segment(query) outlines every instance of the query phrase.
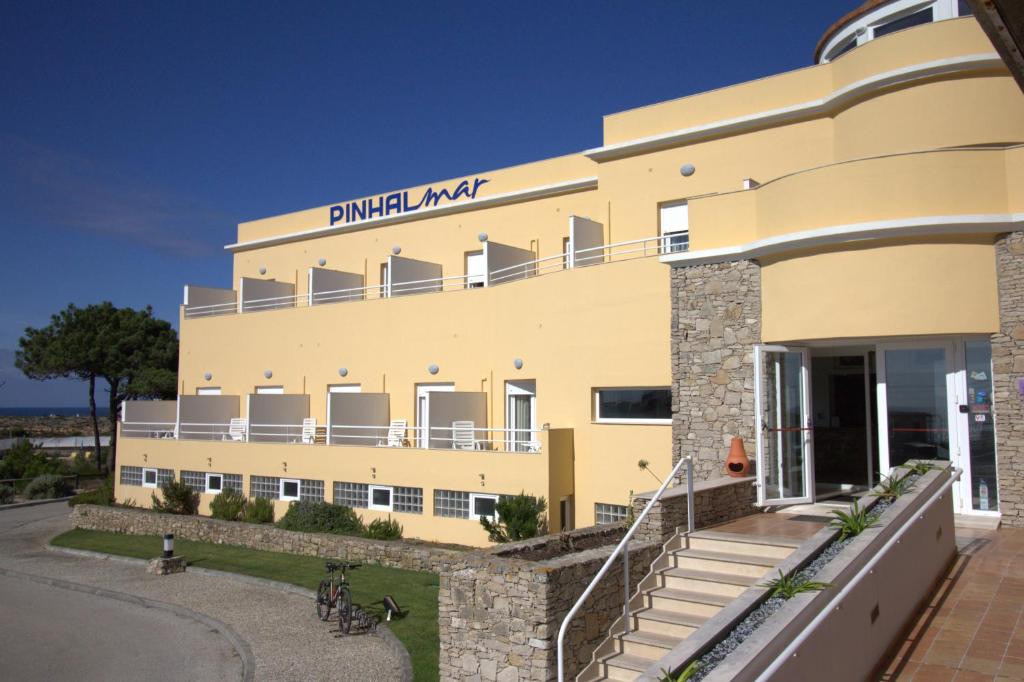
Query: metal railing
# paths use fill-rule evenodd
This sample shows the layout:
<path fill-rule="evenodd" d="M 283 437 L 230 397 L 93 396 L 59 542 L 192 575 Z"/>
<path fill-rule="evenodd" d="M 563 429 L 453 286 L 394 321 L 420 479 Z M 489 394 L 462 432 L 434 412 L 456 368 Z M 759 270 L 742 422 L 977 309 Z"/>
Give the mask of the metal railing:
<path fill-rule="evenodd" d="M 789 644 L 756 679 L 760 682 L 771 679 L 788 660 L 797 655 L 797 650 L 824 621 L 832 613 L 839 608 L 842 602 L 865 577 L 873 573 L 875 567 L 893 547 L 900 543 L 901 539 L 915 523 L 923 519 L 927 510 L 935 503 L 943 498 L 945 494 L 961 476 L 963 472 L 958 468 L 949 469 L 951 477 L 915 512 L 913 517 L 900 527 L 828 603 L 816 615 L 808 625 L 803 628 Z"/>
<path fill-rule="evenodd" d="M 629 602 L 631 598 L 629 571 L 629 541 L 655 504 L 659 501 L 671 482 L 675 480 L 682 466 L 686 465 L 687 509 L 688 534 L 695 530 L 694 510 L 693 469 L 692 455 L 680 459 L 671 472 L 637 518 L 587 587 L 565 617 L 559 629 L 557 640 L 557 659 L 558 681 L 564 682 L 564 662 L 565 650 L 564 639 L 572 620 L 598 584 L 610 569 L 619 555 L 623 555 L 623 571 L 624 599 L 623 612 L 624 634 L 629 632 L 631 615 Z"/>
<path fill-rule="evenodd" d="M 210 440 L 214 441 L 225 440 L 233 440 L 230 436 L 230 423 L 207 423 L 183 422 L 179 425 L 178 432 L 178 439 L 183 440 Z"/>
<path fill-rule="evenodd" d="M 174 438 L 176 434 L 176 430 L 177 426 L 176 422 L 122 422 L 121 433 L 122 436 L 132 438 Z"/>
<path fill-rule="evenodd" d="M 457 275 L 351 288 L 288 295 L 196 306 L 185 306 L 185 318 L 193 318 L 287 308 L 302 307 L 361 300 L 372 300 L 427 293 L 434 293 L 493 286 L 570 269 L 657 256 L 680 250 L 675 234 L 662 235 L 601 245 L 531 260 L 489 271 L 483 275 Z"/>

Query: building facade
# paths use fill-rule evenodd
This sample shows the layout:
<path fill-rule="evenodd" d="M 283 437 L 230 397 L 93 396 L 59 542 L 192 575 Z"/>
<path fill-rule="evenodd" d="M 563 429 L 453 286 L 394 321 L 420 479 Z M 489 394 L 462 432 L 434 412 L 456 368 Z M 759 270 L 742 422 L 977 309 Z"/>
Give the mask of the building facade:
<path fill-rule="evenodd" d="M 761 504 L 789 504 L 857 493 L 910 457 L 951 459 L 965 470 L 957 510 L 1024 524 L 1024 437 L 1020 436 L 1024 369 L 1024 95 L 965 4 L 947 0 L 911 3 L 871 3 L 830 28 L 809 68 L 604 117 L 603 146 L 574 154 L 240 224 L 233 254 L 233 289 L 186 286 L 181 315 L 180 400 L 125 405 L 116 496 L 147 505 L 151 487 L 173 475 L 201 490 L 204 504 L 225 485 L 277 500 L 279 514 L 293 499 L 322 499 L 356 506 L 366 520 L 392 515 L 411 537 L 475 545 L 487 543 L 477 518 L 491 514 L 497 497 L 522 492 L 547 498 L 551 531 L 624 519 L 631 491 L 650 490 L 680 456 L 694 454 L 701 478 L 719 477 L 732 437 L 742 437 L 757 466 Z"/>

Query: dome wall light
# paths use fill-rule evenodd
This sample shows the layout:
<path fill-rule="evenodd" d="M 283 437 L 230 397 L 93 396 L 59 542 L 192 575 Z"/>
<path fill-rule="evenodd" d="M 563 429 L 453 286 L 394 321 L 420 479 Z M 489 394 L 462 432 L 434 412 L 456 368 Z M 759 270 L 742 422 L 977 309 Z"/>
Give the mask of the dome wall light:
<path fill-rule="evenodd" d="M 267 272 L 267 268 L 264 266 L 260 266 L 258 270 L 259 274 L 264 276 Z"/>
<path fill-rule="evenodd" d="M 522 359 L 520 358 L 515 358 L 513 362 L 514 367 L 518 370 L 518 369 L 522 369 L 523 365 L 524 364 Z"/>
<path fill-rule="evenodd" d="M 680 171 L 681 175 L 685 177 L 691 177 L 695 172 L 695 165 L 688 163 L 681 165 Z"/>
<path fill-rule="evenodd" d="M 212 378 L 212 373 L 208 372 L 207 371 L 204 375 L 204 379 L 209 382 Z"/>
<path fill-rule="evenodd" d="M 342 367 L 338 369 L 338 371 L 339 376 L 344 377 L 348 375 L 349 371 L 346 367 Z"/>
<path fill-rule="evenodd" d="M 433 375 L 436 375 L 439 371 L 439 366 L 435 364 L 431 364 L 428 368 L 428 372 Z"/>
<path fill-rule="evenodd" d="M 265 378 L 268 379 L 272 378 L 273 374 L 274 373 L 270 370 L 268 369 L 263 372 Z"/>
<path fill-rule="evenodd" d="M 480 232 L 477 237 L 480 242 L 486 242 L 488 239 L 488 234 L 485 232 Z"/>
<path fill-rule="evenodd" d="M 396 245 L 394 246 L 393 246 L 391 250 L 393 255 L 398 255 L 400 254 L 402 250 L 400 246 Z"/>
<path fill-rule="evenodd" d="M 320 258 L 318 261 L 319 266 L 322 267 L 326 265 L 327 261 L 325 258 Z"/>

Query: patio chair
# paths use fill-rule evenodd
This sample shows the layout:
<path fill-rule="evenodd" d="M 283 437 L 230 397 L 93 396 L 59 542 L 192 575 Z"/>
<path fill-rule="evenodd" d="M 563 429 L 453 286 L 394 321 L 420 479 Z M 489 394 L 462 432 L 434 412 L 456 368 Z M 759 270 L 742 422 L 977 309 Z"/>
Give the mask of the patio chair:
<path fill-rule="evenodd" d="M 302 430 L 301 439 L 303 444 L 315 444 L 316 440 L 317 429 L 316 418 L 304 418 L 302 424 Z"/>
<path fill-rule="evenodd" d="M 405 434 L 407 427 L 407 420 L 402 419 L 391 420 L 388 428 L 387 439 L 378 440 L 377 447 L 403 447 L 405 443 Z"/>
<path fill-rule="evenodd" d="M 230 420 L 228 434 L 224 439 L 232 441 L 243 442 L 246 440 L 247 424 L 247 419 L 243 418 L 233 418 Z"/>
<path fill-rule="evenodd" d="M 480 443 L 475 436 L 475 422 L 471 421 L 452 421 L 452 446 L 454 449 L 469 450 L 476 450 L 480 449 Z"/>

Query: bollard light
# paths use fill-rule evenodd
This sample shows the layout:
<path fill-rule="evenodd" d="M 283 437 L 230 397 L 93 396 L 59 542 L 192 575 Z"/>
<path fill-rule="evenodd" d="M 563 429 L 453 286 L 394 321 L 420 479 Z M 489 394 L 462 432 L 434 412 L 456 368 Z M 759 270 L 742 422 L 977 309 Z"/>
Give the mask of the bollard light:
<path fill-rule="evenodd" d="M 163 558 L 168 559 L 174 556 L 173 548 L 174 544 L 174 534 L 168 533 L 163 535 Z"/>
<path fill-rule="evenodd" d="M 393 597 L 389 595 L 384 595 L 382 602 L 384 607 L 387 612 L 387 621 L 391 621 L 393 615 L 399 618 L 402 614 L 401 609 Z"/>

